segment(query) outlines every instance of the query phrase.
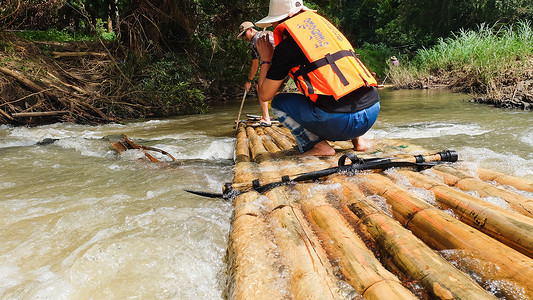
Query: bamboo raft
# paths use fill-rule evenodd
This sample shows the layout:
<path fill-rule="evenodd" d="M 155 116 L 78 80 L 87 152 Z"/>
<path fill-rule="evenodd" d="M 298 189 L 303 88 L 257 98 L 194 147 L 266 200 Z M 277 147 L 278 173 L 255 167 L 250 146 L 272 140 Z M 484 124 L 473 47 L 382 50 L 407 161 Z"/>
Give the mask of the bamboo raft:
<path fill-rule="evenodd" d="M 482 169 L 472 171 L 457 163 L 439 165 L 423 172 L 404 169 L 359 172 L 355 175 L 335 174 L 314 181 L 282 185 L 259 194 L 254 188 L 231 199 L 235 208 L 227 253 L 228 279 L 224 296 L 229 299 L 499 299 L 533 299 L 533 198 L 533 184 L 525 180 Z M 302 157 L 296 149 L 294 140 L 287 128 L 254 126 L 241 122 L 237 132 L 233 186 L 246 186 L 258 179 L 262 183 L 279 181 L 282 177 L 336 166 L 340 155 L 350 151 L 351 143 L 341 142 L 333 143 L 338 155 L 329 158 Z M 405 142 L 390 140 L 374 140 L 371 150 L 358 156 L 385 157 L 429 153 L 426 149 Z M 487 196 L 505 201 L 504 207 L 487 202 Z"/>

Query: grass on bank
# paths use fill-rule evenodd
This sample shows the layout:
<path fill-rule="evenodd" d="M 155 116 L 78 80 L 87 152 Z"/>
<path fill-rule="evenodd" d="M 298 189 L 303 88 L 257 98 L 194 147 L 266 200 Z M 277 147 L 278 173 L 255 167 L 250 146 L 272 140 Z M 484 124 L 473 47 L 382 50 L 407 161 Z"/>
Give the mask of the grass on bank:
<path fill-rule="evenodd" d="M 412 61 L 397 68 L 391 68 L 390 75 L 395 85 L 401 88 L 407 86 L 417 80 L 421 80 L 433 76 L 438 76 L 444 78 L 456 78 L 462 76 L 466 78 L 474 78 L 486 87 L 491 87 L 510 72 L 516 72 L 524 69 L 527 59 L 533 56 L 533 28 L 530 22 L 523 21 L 511 26 L 494 26 L 490 27 L 484 24 L 480 25 L 477 31 L 461 31 L 450 38 L 442 39 L 432 48 L 419 50 Z"/>

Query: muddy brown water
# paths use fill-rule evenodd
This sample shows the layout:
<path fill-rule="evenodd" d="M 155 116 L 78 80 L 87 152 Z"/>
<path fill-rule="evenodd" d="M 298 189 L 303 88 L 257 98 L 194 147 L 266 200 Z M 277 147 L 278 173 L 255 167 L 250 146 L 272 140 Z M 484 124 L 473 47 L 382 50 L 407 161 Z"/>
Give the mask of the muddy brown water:
<path fill-rule="evenodd" d="M 96 126 L 57 124 L 29 128 L 0 126 L 0 299 L 123 299 L 127 298 L 186 299 L 221 299 L 225 282 L 225 267 L 224 258 L 232 211 L 230 203 L 196 196 L 183 192 L 184 188 L 219 192 L 223 183 L 232 179 L 234 141 L 232 124 L 238 113 L 240 98 L 216 108 L 210 114 Z M 473 165 L 492 169 L 512 175 L 533 179 L 533 118 L 530 111 L 504 110 L 467 102 L 469 96 L 436 90 L 397 91 L 382 89 L 382 108 L 378 121 L 368 134 L 368 138 L 402 139 L 434 150 L 455 149 L 461 159 Z M 142 154 L 134 149 L 119 157 L 108 143 L 117 141 L 123 133 L 138 143 L 166 150 L 178 159 L 179 163 L 159 164 L 138 161 Z M 251 97 L 246 100 L 243 113 L 259 113 L 258 101 Z M 45 138 L 58 139 L 51 144 L 38 145 Z M 154 154 L 158 158 L 165 159 L 163 155 Z"/>

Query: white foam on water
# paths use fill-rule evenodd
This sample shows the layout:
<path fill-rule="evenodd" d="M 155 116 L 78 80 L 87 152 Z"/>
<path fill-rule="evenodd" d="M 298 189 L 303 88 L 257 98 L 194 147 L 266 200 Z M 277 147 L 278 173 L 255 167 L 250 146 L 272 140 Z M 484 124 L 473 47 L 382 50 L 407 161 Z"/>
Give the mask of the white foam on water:
<path fill-rule="evenodd" d="M 186 148 L 182 151 L 176 154 L 175 159 L 201 159 L 208 160 L 233 159 L 234 146 L 235 140 L 234 138 L 220 138 L 214 139 L 202 139 L 199 143 L 195 143 L 188 145 L 181 145 Z"/>
<path fill-rule="evenodd" d="M 492 150 L 484 148 L 462 147 L 458 149 L 458 152 L 461 160 L 467 161 L 475 167 L 473 168 L 486 168 L 490 169 L 514 176 L 521 177 L 526 177 L 533 178 L 533 157 L 529 158 L 523 158 L 515 154 L 509 153 L 498 153 Z"/>
<path fill-rule="evenodd" d="M 380 127 L 384 127 L 388 129 L 372 129 L 364 136 L 373 139 L 379 138 L 396 139 L 409 139 L 432 138 L 447 136 L 463 135 L 474 136 L 482 135 L 491 131 L 492 130 L 485 129 L 476 124 L 449 123 L 437 122 L 422 122 L 418 123 L 415 123 L 403 125 L 393 125 L 381 124 Z"/>
<path fill-rule="evenodd" d="M 520 135 L 519 140 L 522 142 L 531 146 L 533 146 L 533 130 L 530 130 L 525 133 L 526 134 Z M 530 157 L 532 157 L 533 159 L 533 153 L 530 153 Z"/>
<path fill-rule="evenodd" d="M 16 286 L 22 282 L 22 277 L 20 274 L 20 267 L 12 262 L 7 262 L 0 266 L 0 295 L 4 293 L 2 292 L 12 287 Z"/>
<path fill-rule="evenodd" d="M 69 138 L 64 138 L 57 141 L 54 144 L 63 148 L 68 149 L 72 149 L 78 151 L 82 156 L 95 157 L 106 157 L 108 154 L 110 146 L 108 143 L 100 140 L 88 139 L 81 137 L 77 137 L 73 138 L 71 137 Z"/>

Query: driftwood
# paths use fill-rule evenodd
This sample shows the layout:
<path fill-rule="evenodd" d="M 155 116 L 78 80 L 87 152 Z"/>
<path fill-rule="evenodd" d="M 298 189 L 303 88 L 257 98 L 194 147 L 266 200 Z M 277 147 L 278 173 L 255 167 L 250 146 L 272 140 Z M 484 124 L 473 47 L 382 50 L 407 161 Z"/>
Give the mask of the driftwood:
<path fill-rule="evenodd" d="M 29 112 L 17 113 L 13 113 L 12 115 L 14 118 L 31 117 L 54 116 L 53 115 L 67 114 L 70 112 L 68 111 L 48 111 L 44 112 Z"/>
<path fill-rule="evenodd" d="M 51 51 L 50 54 L 52 54 L 54 58 L 69 57 L 91 56 L 105 57 L 109 55 L 107 53 L 97 52 L 59 52 Z"/>
<path fill-rule="evenodd" d="M 104 122 L 115 121 L 115 119 L 108 116 L 99 109 L 88 103 L 90 96 L 82 89 L 73 85 L 60 81 L 56 76 L 49 74 L 50 77 L 58 81 L 63 85 L 73 89 L 77 92 L 70 92 L 62 88 L 51 83 L 44 83 L 38 84 L 29 79 L 19 72 L 0 66 L 0 72 L 13 78 L 25 88 L 34 93 L 16 100 L 2 103 L 5 105 L 9 104 L 9 110 L 4 110 L 0 114 L 10 120 L 16 123 L 28 123 L 20 118 L 32 117 L 51 118 L 61 118 L 60 120 L 87 122 Z M 24 102 L 17 106 L 11 104 L 19 102 L 32 96 L 39 97 L 36 103 Z M 78 94 L 79 91 L 83 95 Z M 47 85 L 44 87 L 40 85 Z M 31 121 L 32 119 L 26 119 Z"/>

